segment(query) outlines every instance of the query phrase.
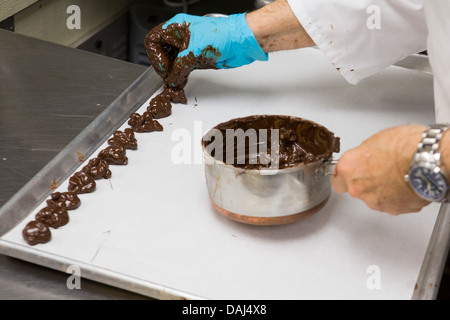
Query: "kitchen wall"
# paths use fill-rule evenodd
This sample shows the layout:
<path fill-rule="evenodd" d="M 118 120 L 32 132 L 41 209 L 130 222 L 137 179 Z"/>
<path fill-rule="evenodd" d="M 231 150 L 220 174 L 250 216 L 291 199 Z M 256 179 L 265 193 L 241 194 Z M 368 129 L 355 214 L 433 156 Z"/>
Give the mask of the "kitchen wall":
<path fill-rule="evenodd" d="M 156 8 L 157 14 L 166 13 L 165 16 L 170 16 L 182 11 L 182 7 L 172 7 L 181 0 L 1 0 L 0 5 L 0 25 L 8 25 L 8 29 L 14 29 L 15 32 L 32 37 L 72 47 L 78 47 L 90 39 L 96 34 L 113 24 L 124 15 L 128 13 L 133 4 L 145 5 L 150 8 Z M 234 13 L 252 10 L 259 1 L 251 0 L 197 0 L 187 0 L 194 4 L 188 6 L 189 13 L 201 15 L 212 12 Z M 79 28 L 73 26 L 77 13 L 81 23 Z M 72 6 L 76 6 L 80 12 L 71 11 Z"/>

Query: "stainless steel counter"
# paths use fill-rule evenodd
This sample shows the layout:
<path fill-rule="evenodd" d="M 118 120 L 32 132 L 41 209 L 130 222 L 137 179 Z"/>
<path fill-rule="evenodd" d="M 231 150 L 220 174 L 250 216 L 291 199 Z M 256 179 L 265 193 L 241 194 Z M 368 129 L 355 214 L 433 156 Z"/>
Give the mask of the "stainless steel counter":
<path fill-rule="evenodd" d="M 8 31 L 0 30 L 0 111 L 0 200 L 0 208 L 28 182 L 54 157 L 88 125 L 135 80 L 144 72 L 145 68 L 129 63 L 19 35 Z M 143 297 L 128 292 L 87 280 L 81 282 L 82 290 L 69 290 L 65 284 L 69 275 L 0 255 L 0 299 L 139 299 Z"/>

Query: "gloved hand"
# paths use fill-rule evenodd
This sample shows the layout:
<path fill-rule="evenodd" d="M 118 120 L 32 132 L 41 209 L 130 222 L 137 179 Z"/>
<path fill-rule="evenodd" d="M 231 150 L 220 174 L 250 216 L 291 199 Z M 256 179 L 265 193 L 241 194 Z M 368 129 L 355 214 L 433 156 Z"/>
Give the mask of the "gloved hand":
<path fill-rule="evenodd" d="M 184 14 L 179 14 L 150 31 L 146 37 L 145 45 L 151 64 L 155 70 L 164 80 L 166 87 L 180 90 L 186 85 L 189 74 L 195 69 L 222 69 L 239 67 L 253 62 L 257 60 L 268 61 L 268 54 L 263 51 L 256 40 L 246 21 L 245 13 L 221 17 L 203 17 Z"/>

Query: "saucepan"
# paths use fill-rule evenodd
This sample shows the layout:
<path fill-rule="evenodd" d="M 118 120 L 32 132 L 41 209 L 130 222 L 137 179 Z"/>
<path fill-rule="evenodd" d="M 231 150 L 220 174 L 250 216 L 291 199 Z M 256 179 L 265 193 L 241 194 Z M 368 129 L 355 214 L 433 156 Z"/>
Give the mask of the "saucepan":
<path fill-rule="evenodd" d="M 291 223 L 301 220 L 319 211 L 327 202 L 332 192 L 331 181 L 331 174 L 337 162 L 333 157 L 333 152 L 339 152 L 340 140 L 331 131 L 315 122 L 297 117 L 278 115 L 256 115 L 232 120 L 220 124 L 211 129 L 203 136 L 202 143 L 207 188 L 212 205 L 222 215 L 239 222 L 256 225 L 277 225 Z M 244 136 L 239 143 L 237 132 Z M 269 134 L 276 135 L 276 139 L 268 139 Z M 257 134 L 253 140 L 249 131 Z M 229 150 L 233 150 L 233 156 L 229 156 Z M 261 152 L 261 145 L 265 149 Z M 252 146 L 258 146 L 252 150 Z"/>

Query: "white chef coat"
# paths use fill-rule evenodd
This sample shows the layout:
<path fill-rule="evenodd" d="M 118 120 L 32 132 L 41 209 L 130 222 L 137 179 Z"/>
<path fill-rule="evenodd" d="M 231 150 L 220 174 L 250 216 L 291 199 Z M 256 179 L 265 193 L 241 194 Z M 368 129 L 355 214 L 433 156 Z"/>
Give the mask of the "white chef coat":
<path fill-rule="evenodd" d="M 447 40 L 450 33 L 449 9 L 450 5 L 450 0 L 296 0 L 288 0 L 289 5 L 299 21 L 318 47 L 349 83 L 356 84 L 363 79 L 400 60 L 412 54 L 426 50 L 428 41 L 430 59 L 435 75 L 435 98 L 437 122 L 450 122 L 450 78 L 444 75 L 450 75 L 450 61 L 444 57 L 450 57 L 450 45 Z M 428 28 L 432 31 L 432 35 L 428 38 Z M 424 11 L 424 1 L 427 8 Z M 446 30 L 442 29 L 445 24 Z"/>
<path fill-rule="evenodd" d="M 427 24 L 429 32 L 428 43 L 428 53 L 434 76 L 434 92 L 437 122 L 450 124 L 450 35 L 450 0 L 426 0 L 424 6 Z"/>

